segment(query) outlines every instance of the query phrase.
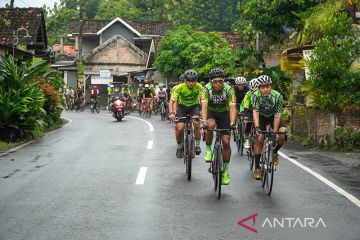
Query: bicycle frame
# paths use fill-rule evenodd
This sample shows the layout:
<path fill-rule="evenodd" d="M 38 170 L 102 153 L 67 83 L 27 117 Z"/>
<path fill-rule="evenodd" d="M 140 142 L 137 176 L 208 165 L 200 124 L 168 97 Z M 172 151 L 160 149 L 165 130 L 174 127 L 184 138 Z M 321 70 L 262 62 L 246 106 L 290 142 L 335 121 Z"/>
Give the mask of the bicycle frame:
<path fill-rule="evenodd" d="M 176 122 L 178 122 L 181 120 L 185 120 L 185 128 L 183 134 L 183 139 L 184 145 L 183 143 L 184 150 L 183 148 L 184 156 L 184 163 L 186 167 L 186 172 L 188 180 L 189 181 L 191 180 L 191 176 L 192 160 L 195 156 L 195 143 L 194 130 L 192 122 L 195 121 L 200 121 L 200 117 L 193 117 L 189 115 L 185 117 L 177 118 Z"/>
<path fill-rule="evenodd" d="M 222 142 L 221 138 L 224 132 L 228 132 L 232 130 L 230 129 L 207 129 L 207 131 L 211 131 L 216 132 L 215 145 L 214 143 L 213 152 L 213 158 L 210 164 L 210 166 L 208 170 L 209 173 L 212 173 L 214 182 L 214 191 L 218 190 L 218 199 L 222 198 L 221 197 L 221 195 L 222 175 L 225 169 L 224 168 L 223 153 L 223 149 Z"/>
<path fill-rule="evenodd" d="M 273 180 L 275 168 L 273 160 L 273 149 L 276 142 L 276 134 L 287 134 L 287 132 L 271 131 L 259 131 L 259 133 L 264 134 L 264 142 L 261 154 L 260 164 L 261 174 L 262 187 L 263 187 L 267 195 L 271 196 L 270 195 L 272 191 L 273 184 Z"/>

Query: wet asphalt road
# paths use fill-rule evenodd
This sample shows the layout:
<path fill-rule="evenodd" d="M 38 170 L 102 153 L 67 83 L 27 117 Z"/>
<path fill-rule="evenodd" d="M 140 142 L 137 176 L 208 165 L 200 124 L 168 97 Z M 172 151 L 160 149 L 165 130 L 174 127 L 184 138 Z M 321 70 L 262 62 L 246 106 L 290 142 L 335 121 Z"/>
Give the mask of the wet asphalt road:
<path fill-rule="evenodd" d="M 159 116 L 154 116 L 149 120 L 155 131 L 150 131 L 147 123 L 138 119 L 126 117 L 123 122 L 115 122 L 111 116 L 104 112 L 99 114 L 66 112 L 63 116 L 72 120 L 70 124 L 36 142 L 0 158 L 0 240 L 24 239 L 28 240 L 59 239 L 220 239 L 360 239 L 360 208 L 343 196 L 308 173 L 285 159 L 280 158 L 280 165 L 275 177 L 274 189 L 271 198 L 265 195 L 258 181 L 253 180 L 246 158 L 241 158 L 233 151 L 230 173 L 233 182 L 228 186 L 224 186 L 221 200 L 217 199 L 213 189 L 212 180 L 202 156 L 197 156 L 193 163 L 193 175 L 191 183 L 186 180 L 184 162 L 175 157 L 176 146 L 173 134 L 173 125 L 161 121 Z M 288 156 L 293 156 L 358 198 L 360 191 L 355 172 L 350 181 L 343 177 L 337 177 L 312 159 L 311 154 L 305 150 L 290 145 L 281 151 Z M 140 167 L 148 167 L 144 185 L 135 185 Z M 256 216 L 243 223 L 250 228 L 241 227 L 237 222 L 251 215 Z M 338 171 L 347 171 L 343 166 L 339 166 Z M 154 141 L 152 147 L 149 141 Z"/>

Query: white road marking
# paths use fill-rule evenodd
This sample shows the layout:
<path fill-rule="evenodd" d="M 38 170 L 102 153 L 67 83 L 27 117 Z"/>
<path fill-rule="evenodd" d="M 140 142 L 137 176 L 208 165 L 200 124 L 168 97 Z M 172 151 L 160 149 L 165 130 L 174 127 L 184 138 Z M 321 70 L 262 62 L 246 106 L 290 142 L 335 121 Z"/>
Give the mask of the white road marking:
<path fill-rule="evenodd" d="M 138 185 L 142 185 L 144 184 L 147 171 L 147 167 L 141 167 L 138 174 L 136 181 L 136 183 L 134 184 Z"/>
<path fill-rule="evenodd" d="M 354 196 L 347 192 L 343 189 L 337 185 L 327 179 L 321 175 L 307 167 L 295 160 L 290 158 L 283 153 L 281 152 L 278 154 L 291 162 L 297 166 L 301 168 L 320 180 L 321 181 L 327 185 L 332 188 L 339 193 L 347 198 L 353 203 L 359 207 L 360 207 L 360 200 L 358 199 Z"/>
<path fill-rule="evenodd" d="M 136 117 L 130 116 L 126 116 L 126 118 L 131 118 L 135 119 L 140 120 L 148 124 L 149 128 L 149 131 L 152 132 L 154 131 L 154 127 L 153 126 L 149 121 Z"/>
<path fill-rule="evenodd" d="M 148 149 L 152 149 L 153 147 L 153 141 L 148 141 L 147 148 Z"/>

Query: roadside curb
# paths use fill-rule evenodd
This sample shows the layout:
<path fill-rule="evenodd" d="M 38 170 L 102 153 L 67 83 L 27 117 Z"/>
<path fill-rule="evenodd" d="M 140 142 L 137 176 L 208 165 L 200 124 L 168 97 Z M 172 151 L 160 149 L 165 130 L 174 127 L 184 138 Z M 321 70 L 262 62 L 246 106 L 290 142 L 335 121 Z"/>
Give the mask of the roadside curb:
<path fill-rule="evenodd" d="M 52 131 L 45 134 L 41 138 L 34 140 L 32 140 L 23 144 L 20 145 L 8 150 L 5 152 L 1 154 L 0 153 L 0 158 L 1 158 L 9 154 L 14 152 L 19 149 L 20 149 L 41 139 L 46 136 L 50 135 L 54 133 L 62 128 L 66 127 L 72 123 L 72 120 L 64 117 L 61 117 L 69 122 L 66 124 Z"/>

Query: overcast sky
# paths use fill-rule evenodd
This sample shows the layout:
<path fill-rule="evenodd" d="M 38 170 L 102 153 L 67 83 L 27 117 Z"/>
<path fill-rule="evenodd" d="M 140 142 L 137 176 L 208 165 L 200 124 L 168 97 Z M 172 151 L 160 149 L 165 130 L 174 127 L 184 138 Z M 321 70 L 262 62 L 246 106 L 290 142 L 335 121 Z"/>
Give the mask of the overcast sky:
<path fill-rule="evenodd" d="M 55 2 L 59 3 L 61 1 L 59 0 L 15 0 L 14 5 L 16 7 L 42 7 L 44 4 L 52 8 Z M 0 0 L 0 7 L 3 7 L 7 4 L 5 3 L 10 3 L 10 0 Z"/>

